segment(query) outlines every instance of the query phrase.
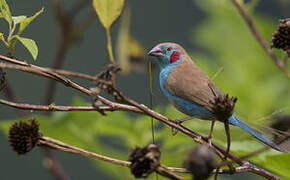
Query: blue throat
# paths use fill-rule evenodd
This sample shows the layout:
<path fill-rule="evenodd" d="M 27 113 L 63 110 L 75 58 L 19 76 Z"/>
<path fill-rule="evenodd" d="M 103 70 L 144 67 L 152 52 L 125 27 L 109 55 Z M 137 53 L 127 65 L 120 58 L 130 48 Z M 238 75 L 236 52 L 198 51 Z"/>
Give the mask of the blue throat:
<path fill-rule="evenodd" d="M 174 103 L 180 111 L 192 117 L 194 117 L 202 119 L 214 119 L 212 113 L 203 107 L 195 103 L 178 97 L 170 93 L 165 87 L 165 82 L 167 78 L 178 64 L 181 62 L 182 58 L 182 56 L 181 55 L 180 59 L 175 62 L 171 64 L 165 64 L 161 63 L 164 61 L 158 61 L 158 62 L 160 66 L 160 75 L 159 73 L 160 86 L 163 93 L 165 95 L 172 101 L 174 102 Z"/>

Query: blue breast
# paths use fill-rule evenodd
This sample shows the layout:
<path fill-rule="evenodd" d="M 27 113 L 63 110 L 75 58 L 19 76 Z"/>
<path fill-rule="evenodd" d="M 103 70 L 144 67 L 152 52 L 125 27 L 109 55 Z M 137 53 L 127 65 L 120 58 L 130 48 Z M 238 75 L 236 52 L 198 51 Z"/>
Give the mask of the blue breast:
<path fill-rule="evenodd" d="M 167 78 L 178 64 L 180 63 L 180 60 L 168 65 L 164 67 L 160 66 L 161 68 L 159 76 L 160 84 L 161 89 L 164 95 L 166 95 L 169 99 L 169 100 L 173 102 L 176 108 L 180 111 L 190 116 L 202 119 L 213 119 L 213 116 L 211 112 L 210 112 L 202 106 L 188 100 L 183 99 L 176 96 L 172 94 L 167 90 L 165 86 L 165 82 Z"/>

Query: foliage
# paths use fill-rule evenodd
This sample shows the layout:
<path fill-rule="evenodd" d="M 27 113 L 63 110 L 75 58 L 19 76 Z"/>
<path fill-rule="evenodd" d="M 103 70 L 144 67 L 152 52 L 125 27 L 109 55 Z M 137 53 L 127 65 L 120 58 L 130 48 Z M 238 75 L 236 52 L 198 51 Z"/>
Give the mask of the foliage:
<path fill-rule="evenodd" d="M 4 18 L 8 23 L 9 25 L 9 34 L 5 40 L 4 33 L 0 33 L 0 38 L 5 45 L 6 45 L 9 50 L 9 54 L 12 58 L 14 55 L 14 51 L 17 40 L 19 40 L 30 53 L 32 56 L 34 60 L 36 60 L 38 53 L 38 48 L 36 43 L 34 40 L 27 38 L 21 37 L 21 35 L 25 28 L 38 16 L 44 11 L 44 8 L 37 12 L 33 16 L 29 17 L 21 15 L 22 16 L 12 16 L 9 7 L 6 2 L 5 0 L 1 0 L 0 3 L 0 9 L 1 11 L 0 18 Z M 17 24 L 19 27 L 18 31 L 16 34 L 15 32 Z"/>

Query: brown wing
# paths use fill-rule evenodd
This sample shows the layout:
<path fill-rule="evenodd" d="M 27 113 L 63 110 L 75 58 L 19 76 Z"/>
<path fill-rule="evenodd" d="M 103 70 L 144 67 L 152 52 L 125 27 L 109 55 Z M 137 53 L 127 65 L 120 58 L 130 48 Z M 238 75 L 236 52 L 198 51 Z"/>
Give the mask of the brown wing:
<path fill-rule="evenodd" d="M 196 103 L 203 106 L 211 111 L 212 104 L 209 102 L 214 102 L 214 98 L 218 95 L 222 95 L 222 93 L 214 84 L 206 74 L 196 65 L 194 63 L 186 53 L 180 63 L 172 72 L 168 77 L 165 82 L 165 86 L 168 91 L 173 94 L 179 97 Z"/>

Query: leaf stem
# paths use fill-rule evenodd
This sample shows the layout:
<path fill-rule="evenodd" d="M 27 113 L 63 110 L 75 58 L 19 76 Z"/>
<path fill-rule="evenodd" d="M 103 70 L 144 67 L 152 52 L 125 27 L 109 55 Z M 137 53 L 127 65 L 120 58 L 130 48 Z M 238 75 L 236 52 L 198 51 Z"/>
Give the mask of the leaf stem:
<path fill-rule="evenodd" d="M 111 35 L 110 28 L 106 28 L 107 43 L 107 48 L 109 56 L 111 63 L 114 63 L 115 60 L 114 59 L 112 48 L 112 44 Z"/>
<path fill-rule="evenodd" d="M 11 30 L 10 31 L 7 39 L 9 52 L 10 57 L 13 57 L 15 44 L 16 42 L 16 41 L 15 39 L 12 43 L 13 38 L 13 34 L 15 30 L 16 26 L 16 25 L 13 21 L 13 25 Z"/>

